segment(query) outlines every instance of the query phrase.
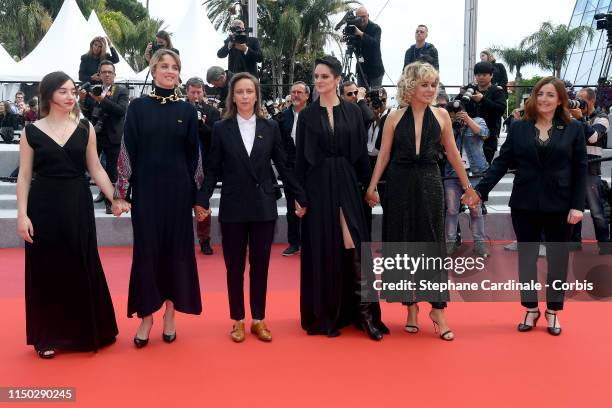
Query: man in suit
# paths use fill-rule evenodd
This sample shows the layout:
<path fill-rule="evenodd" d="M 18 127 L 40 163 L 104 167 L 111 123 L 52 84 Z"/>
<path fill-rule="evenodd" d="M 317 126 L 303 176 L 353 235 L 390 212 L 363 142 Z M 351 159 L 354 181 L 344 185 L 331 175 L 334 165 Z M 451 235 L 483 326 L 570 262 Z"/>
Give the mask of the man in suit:
<path fill-rule="evenodd" d="M 221 119 L 218 110 L 205 102 L 206 94 L 203 81 L 197 77 L 192 77 L 186 83 L 186 95 L 188 102 L 194 105 L 198 113 L 198 130 L 202 159 L 206 161 L 212 140 L 212 126 Z M 200 223 L 198 220 L 196 230 L 201 252 L 203 255 L 213 255 L 213 250 L 210 244 L 211 234 L 211 218 L 209 217 Z"/>
<path fill-rule="evenodd" d="M 234 20 L 231 24 L 230 29 L 231 33 L 225 41 L 223 46 L 219 49 L 217 54 L 218 58 L 224 58 L 228 57 L 228 70 L 233 73 L 248 72 L 257 78 L 257 63 L 262 62 L 263 57 L 258 39 L 254 37 L 249 37 L 245 29 L 244 24 L 241 20 Z"/>
<path fill-rule="evenodd" d="M 300 112 L 306 107 L 308 99 L 310 95 L 310 89 L 307 84 L 301 81 L 296 81 L 291 88 L 291 106 L 281 113 L 280 127 L 283 145 L 287 158 L 287 165 L 290 169 L 294 169 L 296 156 L 296 135 L 297 123 Z M 287 211 L 286 220 L 287 218 L 288 240 L 289 246 L 282 253 L 283 256 L 291 256 L 299 252 L 301 243 L 300 234 L 300 221 L 295 212 L 295 197 L 288 188 L 285 192 Z"/>
<path fill-rule="evenodd" d="M 106 160 L 105 169 L 112 183 L 117 181 L 117 161 L 120 149 L 125 117 L 129 100 L 128 89 L 114 84 L 115 76 L 115 67 L 112 62 L 105 60 L 100 63 L 99 74 L 102 80 L 102 88 L 101 93 L 80 89 L 80 104 L 82 112 L 92 123 L 96 132 L 98 154 L 104 153 Z M 95 202 L 105 200 L 106 214 L 112 214 L 111 202 L 100 193 Z"/>
<path fill-rule="evenodd" d="M 296 210 L 299 216 L 303 215 L 307 206 L 305 193 L 293 173 L 287 166 L 279 128 L 276 122 L 263 118 L 261 108 L 261 94 L 257 79 L 248 73 L 235 74 L 230 83 L 231 102 L 223 120 L 214 124 L 211 150 L 206 165 L 206 177 L 197 198 L 196 215 L 200 221 L 210 214 L 210 198 L 218 181 L 222 182 L 219 216 L 222 233 L 222 244 L 227 276 L 230 315 L 234 325 L 230 336 L 235 343 L 244 341 L 244 320 L 245 314 L 243 286 L 247 247 L 249 247 L 250 300 L 252 320 L 251 332 L 263 341 L 271 341 L 272 337 L 264 323 L 269 260 L 277 213 L 274 179 L 271 165 L 273 161 L 286 186 L 296 197 L 300 207 Z"/>

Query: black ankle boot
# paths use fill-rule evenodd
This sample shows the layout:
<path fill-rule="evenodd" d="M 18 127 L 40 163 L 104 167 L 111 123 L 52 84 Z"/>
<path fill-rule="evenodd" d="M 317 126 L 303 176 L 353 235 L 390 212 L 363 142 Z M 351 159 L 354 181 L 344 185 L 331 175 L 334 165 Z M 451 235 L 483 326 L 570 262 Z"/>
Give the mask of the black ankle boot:
<path fill-rule="evenodd" d="M 374 323 L 370 309 L 370 303 L 360 303 L 358 307 L 358 321 L 362 328 L 372 340 L 380 341 L 384 336 Z"/>

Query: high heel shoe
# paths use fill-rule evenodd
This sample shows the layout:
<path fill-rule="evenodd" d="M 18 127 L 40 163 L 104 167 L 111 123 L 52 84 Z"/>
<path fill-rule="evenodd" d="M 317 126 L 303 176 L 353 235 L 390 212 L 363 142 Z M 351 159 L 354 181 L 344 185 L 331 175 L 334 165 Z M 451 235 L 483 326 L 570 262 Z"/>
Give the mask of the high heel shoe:
<path fill-rule="evenodd" d="M 369 303 L 359 303 L 359 318 L 358 323 L 361 327 L 367 334 L 372 340 L 379 341 L 383 338 L 383 334 L 381 332 L 376 326 L 373 321 L 371 313 L 369 309 Z"/>
<path fill-rule="evenodd" d="M 540 318 L 541 314 L 539 310 L 533 311 L 527 310 L 524 319 L 523 323 L 519 323 L 518 328 L 517 328 L 519 332 L 524 332 L 531 331 L 533 327 L 535 327 L 539 318 Z M 530 325 L 526 324 L 527 318 L 530 313 L 535 314 L 537 314 L 533 322 L 533 325 Z"/>
<path fill-rule="evenodd" d="M 135 336 L 133 340 L 136 347 L 137 348 L 139 349 L 145 347 L 148 343 L 149 339 L 141 339 L 136 336 Z"/>
<path fill-rule="evenodd" d="M 144 347 L 148 344 L 149 340 L 149 338 L 143 339 L 139 338 L 136 334 L 133 340 L 133 341 L 137 349 L 138 348 L 139 349 Z M 152 327 L 153 323 L 151 323 L 151 327 L 149 327 L 149 331 L 148 334 L 149 334 Z M 144 323 L 144 318 L 143 321 Z"/>
<path fill-rule="evenodd" d="M 430 313 L 430 318 L 432 321 L 434 328 L 435 333 L 439 333 L 439 337 L 443 340 L 448 341 L 453 341 L 454 339 L 454 334 L 452 330 L 448 330 L 442 333 L 440 333 L 440 329 L 439 324 L 436 320 L 434 320 Z"/>
<path fill-rule="evenodd" d="M 414 334 L 418 333 L 419 331 L 419 326 L 415 325 L 406 324 L 404 327 L 404 330 L 409 333 Z M 418 316 L 419 310 L 418 304 L 416 306 L 417 314 Z"/>
<path fill-rule="evenodd" d="M 167 334 L 163 332 L 162 334 L 162 338 L 164 342 L 169 343 L 171 343 L 175 341 L 176 339 L 176 328 L 175 331 L 173 334 Z M 163 316 L 164 322 L 165 320 L 165 313 Z"/>
<path fill-rule="evenodd" d="M 548 333 L 554 336 L 558 336 L 560 335 L 562 330 L 561 327 L 556 327 L 557 319 L 557 314 L 555 311 L 554 313 L 549 311 L 550 310 L 546 310 L 545 313 L 547 315 L 554 316 L 554 318 L 552 326 L 553 327 L 549 326 L 547 328 Z"/>

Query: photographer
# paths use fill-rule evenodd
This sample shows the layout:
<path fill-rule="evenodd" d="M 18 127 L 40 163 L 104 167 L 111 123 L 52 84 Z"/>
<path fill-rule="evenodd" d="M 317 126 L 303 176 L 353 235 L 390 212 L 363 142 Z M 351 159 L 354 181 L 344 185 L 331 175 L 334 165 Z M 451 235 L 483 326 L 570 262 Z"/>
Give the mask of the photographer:
<path fill-rule="evenodd" d="M 469 116 L 473 118 L 478 117 L 484 119 L 489 130 L 489 136 L 485 141 L 483 149 L 487 161 L 490 165 L 497 149 L 497 140 L 500 132 L 502 116 L 506 108 L 506 97 L 504 91 L 501 87 L 492 84 L 493 67 L 491 63 L 487 62 L 478 62 L 474 67 L 474 73 L 476 81 L 476 85 L 470 85 L 461 89 L 460 94 L 457 98 L 465 101 L 465 109 Z"/>
<path fill-rule="evenodd" d="M 147 45 L 144 56 L 147 63 L 149 63 L 153 54 L 160 49 L 169 49 L 173 51 L 178 55 L 179 51 L 175 48 L 174 48 L 168 32 L 161 30 L 156 35 L 155 43 L 151 42 Z"/>
<path fill-rule="evenodd" d="M 206 95 L 202 79 L 193 76 L 186 83 L 186 95 L 188 102 L 195 106 L 198 116 L 198 131 L 200 143 L 200 147 L 203 160 L 206 160 L 212 141 L 212 130 L 214 123 L 220 120 L 220 115 L 217 109 L 207 104 L 205 99 Z M 200 246 L 201 253 L 205 255 L 213 255 L 213 250 L 210 244 L 211 217 L 207 217 L 203 222 L 197 221 L 197 235 Z"/>
<path fill-rule="evenodd" d="M 115 67 L 112 62 L 105 60 L 100 63 L 98 72 L 103 84 L 93 86 L 89 83 L 83 84 L 79 92 L 80 96 L 79 101 L 83 114 L 95 127 L 98 154 L 104 152 L 106 159 L 105 169 L 111 182 L 115 183 L 117 179 L 117 161 L 122 139 L 124 122 L 129 100 L 128 90 L 124 87 L 115 85 Z M 107 214 L 112 214 L 110 199 L 104 198 Z M 99 200 L 105 197 L 101 194 Z"/>
<path fill-rule="evenodd" d="M 382 81 L 385 71 L 381 55 L 380 43 L 381 41 L 381 27 L 369 20 L 369 15 L 366 7 L 359 7 L 355 13 L 355 17 L 350 18 L 351 14 L 347 14 L 347 27 L 345 30 L 349 37 L 349 41 L 353 40 L 357 53 L 357 58 L 361 57 L 363 61 L 359 63 L 361 69 L 357 68 L 357 79 L 360 87 L 366 87 L 369 89 L 378 88 L 382 85 Z"/>
<path fill-rule="evenodd" d="M 120 61 L 119 56 L 112 43 L 109 37 L 105 37 L 97 36 L 92 39 L 90 43 L 90 48 L 88 52 L 82 55 L 79 70 L 79 81 L 84 82 L 96 83 L 97 84 L 101 83 L 101 79 L 98 73 L 100 62 L 107 60 L 117 64 Z"/>
<path fill-rule="evenodd" d="M 368 106 L 374 114 L 374 120 L 367 129 L 367 149 L 371 170 L 375 167 L 381 145 L 383 129 L 387 117 L 391 110 L 387 108 L 387 91 L 383 88 L 379 88 L 371 91 L 366 94 L 366 98 Z M 366 216 L 368 231 L 371 239 L 372 223 L 372 209 L 364 199 L 364 208 Z M 384 213 L 385 184 L 379 184 L 377 188 L 381 204 Z M 382 174 L 380 181 L 386 181 L 386 173 Z"/>
<path fill-rule="evenodd" d="M 570 112 L 574 118 L 580 121 L 584 124 L 588 160 L 602 158 L 602 150 L 609 126 L 609 122 L 606 114 L 600 110 L 595 108 L 596 94 L 592 88 L 582 88 L 577 95 L 577 101 L 569 101 L 581 106 L 577 109 L 571 109 Z M 601 162 L 588 163 L 586 187 L 586 201 L 591 214 L 600 254 L 611 254 L 609 229 L 602 202 Z M 580 246 L 582 222 L 578 222 L 574 227 L 571 240 Z"/>
<path fill-rule="evenodd" d="M 223 46 L 219 49 L 217 54 L 218 58 L 224 58 L 228 57 L 228 70 L 233 73 L 248 72 L 258 78 L 257 69 L 257 63 L 262 62 L 263 57 L 258 39 L 254 37 L 248 37 L 244 24 L 241 20 L 234 20 L 231 24 L 230 29 L 231 33 L 225 41 Z"/>
<path fill-rule="evenodd" d="M 357 85 L 352 81 L 344 81 L 340 86 L 340 93 L 343 100 L 347 102 L 351 102 L 357 104 L 361 110 L 364 126 L 366 130 L 375 119 L 375 115 L 373 111 L 368 107 L 366 99 L 366 91 L 364 87 L 357 88 Z"/>
<path fill-rule="evenodd" d="M 229 84 L 233 75 L 232 71 L 227 71 L 222 68 L 218 66 L 211 66 L 207 71 L 206 79 L 208 83 L 214 87 L 217 91 L 217 96 L 219 100 L 219 109 L 224 110 L 226 105 L 226 101 L 228 93 Z"/>
<path fill-rule="evenodd" d="M 433 44 L 425 42 L 428 35 L 428 30 L 427 26 L 421 24 L 416 27 L 415 36 L 416 43 L 413 45 L 406 51 L 404 61 L 404 68 L 411 63 L 418 61 L 426 62 L 434 66 L 435 69 L 439 71 L 439 65 L 438 52 L 436 48 Z"/>
<path fill-rule="evenodd" d="M 461 155 L 467 174 L 482 174 L 488 170 L 488 165 L 483 150 L 483 143 L 489 136 L 489 130 L 484 119 L 477 117 L 471 118 L 464 109 L 465 102 L 456 100 L 446 106 L 451 118 L 456 145 Z M 444 188 L 446 208 L 445 229 L 447 253 L 451 256 L 458 248 L 457 235 L 461 203 L 460 199 L 464 191 L 454 170 L 449 163 L 445 161 L 444 172 L 444 177 L 455 177 L 444 180 Z M 485 243 L 485 230 L 484 219 L 481 206 L 470 207 L 471 227 L 474 243 L 473 252 L 479 257 L 487 257 L 491 254 Z M 481 178 L 471 178 L 470 182 L 475 184 L 479 182 Z"/>

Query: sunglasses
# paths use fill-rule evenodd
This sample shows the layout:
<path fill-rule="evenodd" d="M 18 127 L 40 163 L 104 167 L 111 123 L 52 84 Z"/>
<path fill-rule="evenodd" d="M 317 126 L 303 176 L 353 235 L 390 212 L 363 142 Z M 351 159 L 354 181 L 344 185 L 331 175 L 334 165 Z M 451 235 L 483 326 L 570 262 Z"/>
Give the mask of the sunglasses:
<path fill-rule="evenodd" d="M 415 34 L 416 33 L 418 34 L 421 33 L 426 33 L 426 31 L 424 30 L 416 30 Z"/>
<path fill-rule="evenodd" d="M 346 94 L 348 97 L 357 96 L 358 92 L 359 91 L 353 91 L 351 92 L 347 92 Z"/>

